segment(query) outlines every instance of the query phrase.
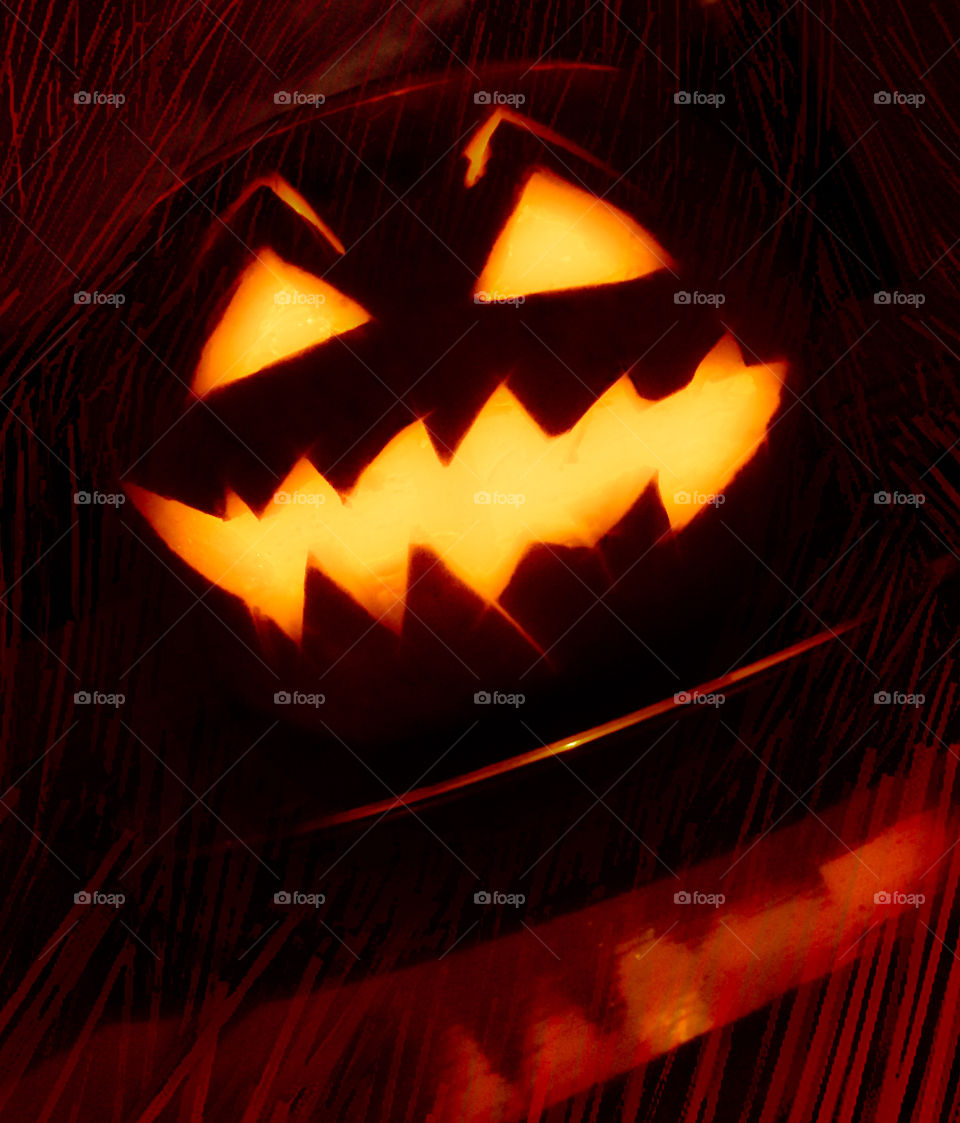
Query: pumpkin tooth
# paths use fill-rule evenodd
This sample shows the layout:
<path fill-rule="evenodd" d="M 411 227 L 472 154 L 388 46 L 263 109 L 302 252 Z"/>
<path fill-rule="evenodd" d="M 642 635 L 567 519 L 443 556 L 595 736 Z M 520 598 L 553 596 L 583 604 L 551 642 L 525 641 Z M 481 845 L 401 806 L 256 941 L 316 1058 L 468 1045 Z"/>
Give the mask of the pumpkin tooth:
<path fill-rule="evenodd" d="M 243 599 L 251 611 L 267 614 L 296 642 L 301 636 L 306 566 L 312 563 L 376 619 L 399 631 L 403 619 L 411 550 L 420 546 L 434 552 L 453 576 L 490 604 L 496 605 L 524 557 L 533 545 L 592 548 L 626 516 L 654 478 L 672 530 L 681 530 L 754 454 L 779 403 L 783 365 L 746 367 L 736 342 L 728 335 L 706 355 L 685 389 L 654 403 L 640 397 L 626 374 L 613 384 L 566 433 L 549 436 L 504 385 L 489 397 L 448 463 L 441 463 L 422 420 L 403 428 L 364 469 L 351 491 L 339 493 L 306 458 L 295 464 L 259 519 L 238 500 L 228 499 L 228 518 L 220 519 L 136 487 L 130 497 L 167 544 L 203 576 Z"/>

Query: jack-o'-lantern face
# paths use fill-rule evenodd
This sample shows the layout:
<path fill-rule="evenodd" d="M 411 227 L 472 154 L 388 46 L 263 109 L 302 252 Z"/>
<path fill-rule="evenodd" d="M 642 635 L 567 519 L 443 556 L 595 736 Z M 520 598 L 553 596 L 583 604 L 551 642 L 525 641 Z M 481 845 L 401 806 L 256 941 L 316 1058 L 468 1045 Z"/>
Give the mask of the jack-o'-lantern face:
<path fill-rule="evenodd" d="M 263 649 L 301 685 L 341 683 L 348 666 L 370 696 L 427 692 L 418 714 L 487 685 L 508 686 L 544 663 L 579 620 L 581 606 L 538 577 L 540 604 L 523 599 L 538 565 L 574 572 L 584 555 L 617 543 L 620 575 L 598 554 L 612 587 L 651 552 L 670 550 L 691 523 L 708 522 L 742 470 L 757 456 L 779 404 L 786 364 L 750 361 L 711 308 L 684 305 L 681 262 L 656 233 L 653 210 L 641 215 L 614 195 L 609 168 L 570 139 L 515 111 L 473 105 L 459 142 L 416 179 L 408 201 L 358 161 L 347 207 L 275 170 L 257 177 L 221 210 L 197 264 L 203 266 L 232 233 L 236 247 L 229 268 L 217 265 L 220 292 L 191 358 L 190 396 L 168 439 L 164 433 L 125 486 L 136 507 L 169 550 L 248 614 Z M 666 372 L 658 367 L 657 345 L 675 311 L 686 318 Z M 455 661 L 467 670 L 454 690 L 437 668 Z M 438 640 L 422 662 L 410 632 Z M 368 238 L 373 227 L 389 238 L 391 219 L 404 221 L 392 240 Z M 435 224 L 436 194 L 441 182 L 447 217 Z M 427 615 L 415 591 L 426 580 L 431 591 Z M 646 522 L 639 534 L 629 522 L 646 503 Z M 586 661 L 607 657 L 585 642 L 579 652 Z M 378 192 L 364 226 L 355 215 Z M 448 615 L 456 626 L 444 636 L 435 622 Z M 593 574 L 587 583 L 594 598 L 606 591 Z"/>

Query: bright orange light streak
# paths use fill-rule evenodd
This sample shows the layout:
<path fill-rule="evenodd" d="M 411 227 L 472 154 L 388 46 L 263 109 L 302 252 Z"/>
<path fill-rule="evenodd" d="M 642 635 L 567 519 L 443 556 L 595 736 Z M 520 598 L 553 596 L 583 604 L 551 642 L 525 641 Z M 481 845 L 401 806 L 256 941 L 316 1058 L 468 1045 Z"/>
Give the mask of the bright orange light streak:
<path fill-rule="evenodd" d="M 261 188 L 267 188 L 296 213 L 321 233 L 335 250 L 340 254 L 346 253 L 343 244 L 331 228 L 319 216 L 303 195 L 281 176 L 275 173 L 258 178 L 248 185 L 222 216 L 225 221 L 229 220 L 254 193 Z"/>
<path fill-rule="evenodd" d="M 506 107 L 498 107 L 476 131 L 467 144 L 463 152 L 469 164 L 465 177 L 465 184 L 468 188 L 474 186 L 485 173 L 490 156 L 493 136 L 501 124 L 508 123 L 525 130 L 556 146 L 560 147 L 595 166 L 609 170 L 605 164 L 587 150 L 575 144 L 552 129 Z"/>
<path fill-rule="evenodd" d="M 415 805 L 517 770 L 539 762 L 549 757 L 566 753 L 638 725 L 676 709 L 683 704 L 671 696 L 614 719 L 524 753 L 497 761 L 470 772 L 408 791 L 403 795 L 333 813 L 302 828 L 298 833 L 306 833 L 364 819 L 403 807 Z M 687 693 L 702 695 L 713 694 L 734 688 L 751 677 L 801 655 L 856 627 L 861 621 L 855 620 L 824 631 L 745 666 L 736 669 L 702 684 Z"/>

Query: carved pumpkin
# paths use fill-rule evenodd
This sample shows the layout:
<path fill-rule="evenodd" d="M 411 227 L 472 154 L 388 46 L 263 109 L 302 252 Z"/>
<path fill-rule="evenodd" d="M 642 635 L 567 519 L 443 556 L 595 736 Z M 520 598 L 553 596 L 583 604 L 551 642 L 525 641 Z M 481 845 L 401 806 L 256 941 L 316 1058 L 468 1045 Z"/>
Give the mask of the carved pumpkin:
<path fill-rule="evenodd" d="M 370 115 L 370 137 L 361 162 L 324 132 L 324 116 L 293 122 L 278 153 L 231 175 L 167 307 L 176 321 L 185 376 L 162 397 L 154 429 L 124 488 L 154 535 L 209 588 L 261 667 L 236 677 L 246 697 L 270 707 L 277 690 L 323 693 L 324 705 L 279 711 L 288 720 L 370 740 L 398 737 L 467 712 L 477 693 L 511 692 L 535 701 L 580 676 L 636 656 L 651 691 L 679 688 L 674 635 L 699 618 L 728 575 L 729 540 L 717 545 L 704 572 L 701 540 L 682 545 L 695 524 L 709 525 L 746 466 L 757 460 L 781 398 L 786 362 L 747 355 L 710 305 L 682 302 L 690 270 L 658 220 L 658 207 L 554 121 L 475 103 L 462 82 L 447 105 L 409 93 L 386 110 L 379 102 L 349 108 L 354 121 Z M 594 696 L 590 715 L 607 716 L 604 689 L 635 700 L 636 687 L 615 672 Z M 452 134 L 422 151 L 424 107 Z M 200 334 L 183 330 L 184 284 L 192 295 Z M 398 166 L 407 184 L 404 194 L 384 185 Z M 340 161 L 333 180 L 315 150 Z"/>

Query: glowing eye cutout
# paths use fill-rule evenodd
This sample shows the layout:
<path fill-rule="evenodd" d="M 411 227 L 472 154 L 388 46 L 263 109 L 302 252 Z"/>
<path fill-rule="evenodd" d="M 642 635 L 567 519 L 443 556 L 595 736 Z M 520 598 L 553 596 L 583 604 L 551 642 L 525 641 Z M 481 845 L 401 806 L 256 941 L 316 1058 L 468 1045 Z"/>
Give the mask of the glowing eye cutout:
<path fill-rule="evenodd" d="M 511 297 L 626 282 L 663 268 L 673 268 L 673 262 L 656 240 L 624 212 L 581 189 L 539 169 L 530 176 L 516 206 L 494 244 L 474 291 L 479 302 L 492 302 Z"/>
<path fill-rule="evenodd" d="M 203 349 L 193 382 L 193 391 L 202 397 L 213 390 L 250 376 L 271 365 L 368 322 L 371 318 L 368 312 L 353 300 L 316 276 L 286 262 L 271 250 L 264 248 L 243 273 L 233 298 Z"/>

